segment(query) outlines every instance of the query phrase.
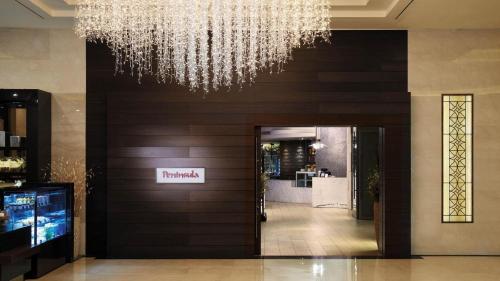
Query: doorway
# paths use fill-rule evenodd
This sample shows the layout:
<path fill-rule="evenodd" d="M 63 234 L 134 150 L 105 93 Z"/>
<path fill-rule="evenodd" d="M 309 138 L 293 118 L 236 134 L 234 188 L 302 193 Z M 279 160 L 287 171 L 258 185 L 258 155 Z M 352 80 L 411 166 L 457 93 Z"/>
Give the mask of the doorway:
<path fill-rule="evenodd" d="M 257 217 L 258 253 L 265 256 L 379 256 L 381 252 L 381 214 L 379 204 L 381 149 L 383 130 L 377 127 L 372 128 L 337 126 L 326 126 L 274 127 L 257 127 L 256 136 Z"/>

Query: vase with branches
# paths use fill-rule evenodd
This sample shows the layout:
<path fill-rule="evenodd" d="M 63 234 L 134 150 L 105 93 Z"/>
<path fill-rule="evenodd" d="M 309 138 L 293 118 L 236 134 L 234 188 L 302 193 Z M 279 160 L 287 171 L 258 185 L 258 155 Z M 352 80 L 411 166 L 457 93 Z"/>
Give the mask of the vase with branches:
<path fill-rule="evenodd" d="M 81 221 L 84 215 L 85 200 L 87 195 L 91 193 L 93 188 L 91 184 L 96 174 L 96 170 L 93 168 L 86 168 L 85 161 L 78 159 L 69 159 L 64 157 L 60 157 L 52 161 L 51 165 L 42 169 L 44 178 L 50 179 L 50 182 L 65 182 L 74 184 L 74 204 L 75 226 L 74 233 L 75 257 L 81 254 L 80 244 L 84 229 L 81 228 Z"/>

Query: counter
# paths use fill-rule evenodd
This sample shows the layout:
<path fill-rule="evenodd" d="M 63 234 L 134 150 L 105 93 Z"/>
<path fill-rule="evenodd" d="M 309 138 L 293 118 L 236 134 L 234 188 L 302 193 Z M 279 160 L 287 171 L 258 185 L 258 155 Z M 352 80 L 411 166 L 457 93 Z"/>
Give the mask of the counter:
<path fill-rule="evenodd" d="M 311 204 L 312 200 L 312 193 L 311 188 L 295 187 L 295 180 L 279 180 L 271 179 L 268 183 L 268 189 L 266 192 L 266 201 L 282 202 L 293 203 L 300 203 Z"/>
<path fill-rule="evenodd" d="M 313 177 L 312 198 L 312 207 L 328 207 L 345 208 L 349 208 L 349 183 L 347 178 L 327 177 Z"/>

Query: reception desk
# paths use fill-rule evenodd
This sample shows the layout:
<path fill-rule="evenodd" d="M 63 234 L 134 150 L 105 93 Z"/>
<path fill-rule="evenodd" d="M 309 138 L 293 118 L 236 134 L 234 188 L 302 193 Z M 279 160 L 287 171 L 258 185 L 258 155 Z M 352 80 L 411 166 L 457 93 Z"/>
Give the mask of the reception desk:
<path fill-rule="evenodd" d="M 291 180 L 277 180 L 273 179 L 268 181 L 268 189 L 266 193 L 266 201 L 292 203 L 310 204 L 312 200 L 311 199 L 312 193 L 311 188 L 299 187 L 295 187 L 295 181 Z"/>
<path fill-rule="evenodd" d="M 266 192 L 266 201 L 277 202 L 293 203 L 310 204 L 314 207 L 324 207 L 345 208 L 349 208 L 349 197 L 350 199 L 349 183 L 347 178 L 327 177 L 329 178 L 319 177 L 312 177 L 312 188 L 298 187 L 295 186 L 295 181 L 289 180 L 270 180 L 268 183 L 268 189 Z"/>
<path fill-rule="evenodd" d="M 327 177 L 313 177 L 312 190 L 312 207 L 326 207 L 345 208 L 349 208 L 349 184 L 347 178 Z"/>

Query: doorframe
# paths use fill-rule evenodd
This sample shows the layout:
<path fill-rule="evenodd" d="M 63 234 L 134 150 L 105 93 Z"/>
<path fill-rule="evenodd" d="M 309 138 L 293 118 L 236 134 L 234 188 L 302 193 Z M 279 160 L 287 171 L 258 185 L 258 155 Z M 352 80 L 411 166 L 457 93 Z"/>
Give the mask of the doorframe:
<path fill-rule="evenodd" d="M 261 217 L 260 210 L 261 190 L 262 190 L 260 177 L 261 177 L 260 171 L 262 166 L 261 160 L 261 151 L 260 147 L 261 143 L 261 130 L 262 126 L 254 126 L 254 154 L 255 158 L 253 162 L 254 162 L 255 183 L 254 184 L 255 195 L 254 200 L 254 207 L 255 215 L 254 213 L 255 221 L 255 255 L 261 256 L 261 235 L 262 237 L 261 228 L 261 224 L 262 222 Z"/>
<path fill-rule="evenodd" d="M 387 204 L 394 204 L 393 209 L 397 209 L 399 204 L 405 205 L 411 215 L 411 180 L 403 175 L 401 175 L 402 184 L 407 183 L 409 189 L 404 197 L 404 202 L 395 202 L 391 200 L 387 200 L 387 176 L 386 174 L 388 162 L 386 158 L 388 140 L 386 134 L 386 129 L 393 126 L 375 125 L 353 125 L 331 124 L 310 124 L 306 125 L 302 124 L 285 124 L 254 125 L 254 146 L 256 159 L 254 159 L 255 183 L 255 195 L 254 199 L 255 213 L 255 255 L 263 258 L 261 248 L 261 238 L 262 234 L 261 225 L 260 211 L 257 204 L 260 197 L 260 174 L 261 160 L 260 153 L 261 131 L 261 127 L 281 127 L 309 127 L 313 126 L 330 127 L 360 127 L 371 126 L 380 128 L 380 168 L 380 176 L 381 180 L 380 193 L 380 200 L 381 216 L 380 220 L 381 250 L 381 257 L 390 258 L 406 258 L 411 257 L 411 216 L 405 221 L 395 221 L 387 224 Z M 399 132 L 408 137 L 408 144 L 404 138 L 401 142 L 403 152 L 407 151 L 409 155 L 404 155 L 396 165 L 400 165 L 405 166 L 406 161 L 410 161 L 411 151 L 409 135 L 410 125 L 405 126 L 395 126 L 394 132 Z M 396 241 L 388 240 L 387 234 L 388 230 L 396 230 L 397 234 L 403 233 L 403 237 L 397 237 Z M 398 227 L 403 225 L 406 229 L 387 229 L 391 227 Z M 395 189 L 396 191 L 405 192 L 403 188 Z M 403 146 L 407 144 L 408 147 Z"/>

